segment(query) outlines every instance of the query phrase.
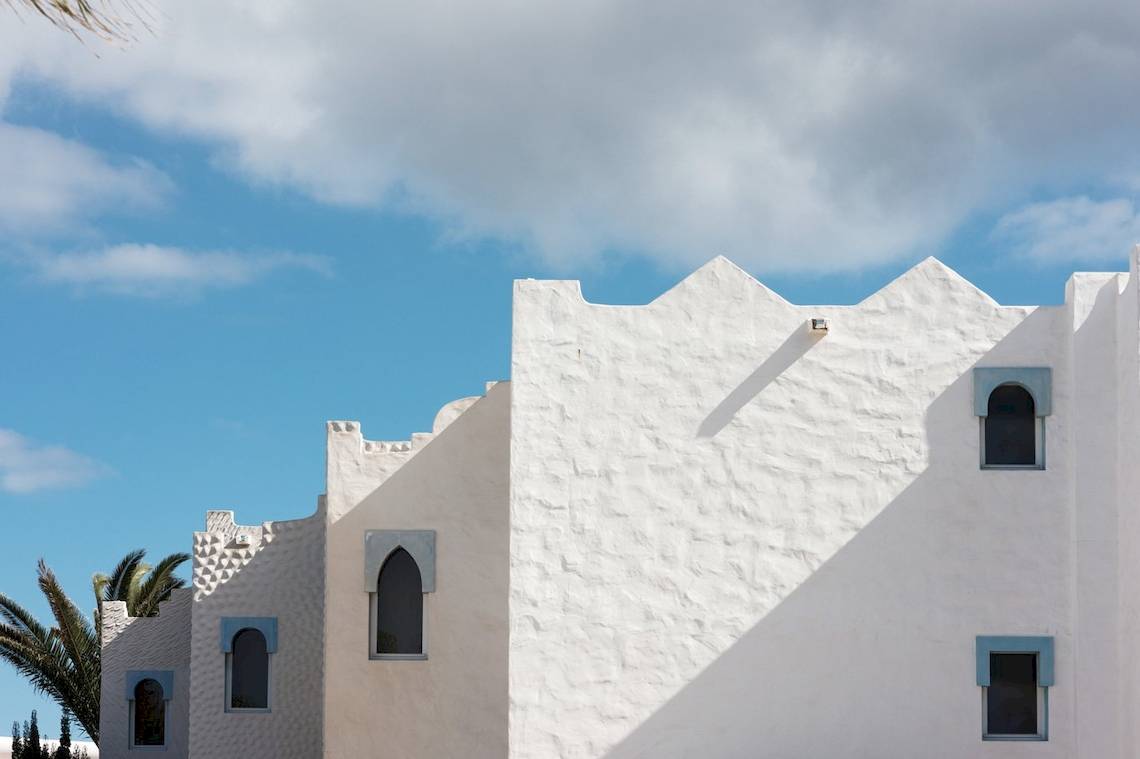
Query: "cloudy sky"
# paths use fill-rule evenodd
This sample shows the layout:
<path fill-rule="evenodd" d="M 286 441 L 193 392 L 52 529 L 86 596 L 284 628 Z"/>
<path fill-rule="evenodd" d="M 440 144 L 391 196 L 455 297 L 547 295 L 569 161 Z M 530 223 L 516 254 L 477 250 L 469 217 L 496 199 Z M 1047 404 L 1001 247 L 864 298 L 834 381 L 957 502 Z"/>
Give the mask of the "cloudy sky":
<path fill-rule="evenodd" d="M 587 298 L 610 302 L 646 302 L 715 253 L 726 254 L 795 302 L 855 302 L 925 255 L 937 255 L 1005 303 L 1057 302 L 1072 269 L 1122 269 L 1140 233 L 1140 8 L 1133 3 L 925 2 L 676 3 L 669 0 L 421 2 L 152 0 L 147 30 L 129 45 L 78 40 L 0 5 L 0 499 L 0 589 L 34 605 L 33 562 L 43 554 L 81 598 L 90 576 L 136 545 L 160 553 L 186 549 L 205 508 L 234 506 L 245 521 L 309 514 L 323 485 L 323 420 L 357 417 L 370 437 L 398 438 L 429 426 L 436 407 L 508 374 L 510 280 L 527 276 L 582 279 Z M 0 728 L 41 703 L 10 671 L 0 669 Z"/>

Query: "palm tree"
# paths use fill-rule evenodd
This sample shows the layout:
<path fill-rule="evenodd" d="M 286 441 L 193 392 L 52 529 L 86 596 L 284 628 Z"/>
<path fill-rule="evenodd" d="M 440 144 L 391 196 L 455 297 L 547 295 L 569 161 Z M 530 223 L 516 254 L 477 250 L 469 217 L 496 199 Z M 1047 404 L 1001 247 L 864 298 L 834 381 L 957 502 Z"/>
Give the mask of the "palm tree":
<path fill-rule="evenodd" d="M 0 658 L 9 662 L 39 691 L 48 695 L 73 716 L 95 744 L 99 742 L 101 604 L 108 601 L 124 601 L 131 616 L 156 616 L 159 604 L 174 590 L 185 586 L 185 581 L 172 573 L 191 557 L 178 552 L 166 557 L 153 568 L 143 562 L 145 551 L 137 550 L 126 555 L 109 576 L 98 574 L 93 577 L 96 606 L 92 620 L 88 618 L 63 591 L 54 574 L 42 559 L 38 562 L 38 586 L 48 602 L 54 624 L 49 627 L 42 624 L 26 609 L 0 592 Z"/>
<path fill-rule="evenodd" d="M 130 21 L 131 17 L 145 29 L 147 25 L 144 5 L 136 0 L 120 0 L 116 3 L 105 0 L 96 3 L 91 0 L 0 0 L 17 12 L 22 7 L 42 16 L 56 26 L 77 36 L 84 32 L 90 33 L 106 40 L 124 41 L 133 39 L 134 24 Z M 121 6 L 121 11 L 116 9 L 116 5 Z"/>

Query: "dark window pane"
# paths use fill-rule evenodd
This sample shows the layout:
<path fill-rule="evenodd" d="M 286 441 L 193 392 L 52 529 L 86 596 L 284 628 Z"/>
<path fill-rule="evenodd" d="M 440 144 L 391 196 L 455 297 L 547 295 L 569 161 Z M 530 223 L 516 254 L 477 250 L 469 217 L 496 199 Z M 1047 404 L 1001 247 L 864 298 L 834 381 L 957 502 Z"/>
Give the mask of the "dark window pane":
<path fill-rule="evenodd" d="M 134 725 L 133 744 L 137 746 L 161 746 L 165 744 L 165 700 L 162 686 L 154 679 L 144 679 L 135 686 L 134 699 L 135 721 Z"/>
<path fill-rule="evenodd" d="M 989 465 L 1034 465 L 1036 461 L 1036 423 L 1033 397 L 1022 387 L 1006 385 L 998 387 L 991 393 L 988 403 L 988 415 L 985 420 L 985 463 Z"/>
<path fill-rule="evenodd" d="M 243 629 L 234 638 L 231 657 L 231 708 L 268 708 L 269 657 L 265 638 L 260 631 L 253 629 Z"/>
<path fill-rule="evenodd" d="M 990 653 L 990 670 L 991 680 L 987 695 L 987 733 L 994 735 L 1033 735 L 1037 733 L 1037 690 L 1036 655 L 1029 653 L 1008 654 Z"/>
<path fill-rule="evenodd" d="M 377 652 L 383 654 L 422 654 L 423 602 L 421 575 L 415 560 L 403 548 L 398 548 L 386 560 L 380 572 L 377 588 Z"/>

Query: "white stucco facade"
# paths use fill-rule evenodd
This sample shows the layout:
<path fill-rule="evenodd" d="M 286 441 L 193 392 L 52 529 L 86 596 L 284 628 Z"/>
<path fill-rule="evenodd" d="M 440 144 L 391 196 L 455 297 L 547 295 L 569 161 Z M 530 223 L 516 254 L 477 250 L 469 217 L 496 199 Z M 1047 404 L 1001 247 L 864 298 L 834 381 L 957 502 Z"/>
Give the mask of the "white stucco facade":
<path fill-rule="evenodd" d="M 1134 255 L 1131 273 L 1073 275 L 1060 307 L 1004 307 L 932 258 L 855 306 L 794 306 L 721 257 L 645 306 L 608 306 L 586 302 L 576 281 L 516 282 L 510 380 L 442 408 L 429 431 L 400 442 L 368 441 L 356 421 L 328 423 L 326 491 L 310 519 L 242 527 L 226 512 L 212 512 L 194 540 L 193 590 L 172 600 L 155 620 L 104 614 L 103 756 L 128 753 L 124 679 L 141 671 L 173 671 L 167 754 L 182 757 L 351 757 L 515 759 L 614 759 L 692 757 L 1140 757 L 1140 522 L 1133 452 L 1140 418 L 1139 282 Z M 1048 740 L 985 740 L 979 635 L 1049 640 L 1049 668 L 1039 659 Z M 978 387 L 1005 374 L 1034 387 L 1042 468 L 983 469 Z M 414 556 L 422 581 L 423 651 L 394 657 L 375 651 L 376 570 L 398 545 Z M 227 711 L 227 633 L 258 624 L 271 640 L 269 708 L 252 713 Z"/>

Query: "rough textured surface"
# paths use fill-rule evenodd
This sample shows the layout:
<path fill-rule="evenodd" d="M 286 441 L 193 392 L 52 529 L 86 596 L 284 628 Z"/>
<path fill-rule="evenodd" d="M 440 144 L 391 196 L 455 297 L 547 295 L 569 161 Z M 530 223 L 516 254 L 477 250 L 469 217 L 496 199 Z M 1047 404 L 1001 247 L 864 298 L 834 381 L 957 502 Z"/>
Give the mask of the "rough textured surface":
<path fill-rule="evenodd" d="M 170 599 L 160 605 L 158 617 L 145 618 L 127 617 L 125 602 L 103 603 L 102 628 L 103 637 L 100 724 L 102 756 L 111 759 L 121 759 L 138 752 L 130 753 L 129 716 L 129 703 L 125 696 L 125 674 L 131 670 L 171 670 L 174 674 L 174 690 L 167 704 L 167 747 L 164 755 L 176 759 L 188 757 L 188 739 L 190 692 L 190 670 L 191 590 L 184 589 L 173 591 Z"/>
<path fill-rule="evenodd" d="M 195 758 L 608 759 L 703 757 L 1005 757 L 1120 759 L 1140 757 L 1140 507 L 1140 469 L 1131 460 L 1140 443 L 1140 277 L 1134 255 L 1131 274 L 1074 274 L 1061 307 L 1002 307 L 937 261 L 927 260 L 857 306 L 792 306 L 724 259 L 716 259 L 646 307 L 600 306 L 583 301 L 577 282 L 516 283 L 511 383 L 490 384 L 485 397 L 461 399 L 440 409 L 431 432 L 389 442 L 365 440 L 356 421 L 328 423 L 327 494 L 312 519 L 240 527 L 229 512 L 209 512 L 206 531 L 194 535 L 193 593 L 176 595 L 157 620 L 128 620 L 112 604 L 105 615 L 104 755 L 126 744 L 122 671 L 190 667 L 189 689 L 189 754 Z M 361 588 L 366 530 L 436 530 L 436 590 L 425 597 L 427 661 L 369 661 L 369 594 Z M 976 636 L 1052 636 L 1056 657 L 1047 743 L 984 742 L 974 646 Z M 1046 419 L 1045 471 L 981 470 L 972 371 L 974 367 L 1051 367 L 1053 411 Z M 221 616 L 274 616 L 279 624 L 269 714 L 225 714 Z M 807 329 L 812 316 L 831 320 L 826 335 Z"/>
<path fill-rule="evenodd" d="M 197 759 L 315 759 L 322 756 L 321 690 L 323 658 L 324 514 L 301 520 L 263 523 L 260 527 L 235 525 L 232 512 L 216 511 L 208 513 L 206 531 L 194 534 L 192 671 L 190 726 L 191 755 Z M 225 658 L 219 643 L 220 618 L 224 616 L 278 617 L 278 649 L 271 657 L 270 713 L 230 713 L 225 711 Z M 234 545 L 238 534 L 250 536 L 249 547 Z"/>
<path fill-rule="evenodd" d="M 726 260 L 716 259 L 646 307 L 598 306 L 583 301 L 577 283 L 522 281 L 516 285 L 512 378 L 510 759 L 802 756 L 1076 756 L 1073 635 L 1079 612 L 1108 637 L 1116 635 L 1103 609 L 1080 611 L 1074 603 L 1073 308 L 1002 307 L 940 263 L 929 259 L 855 307 L 798 307 L 787 303 Z M 1050 694 L 1051 739 L 1047 744 L 983 744 L 973 644 L 978 634 L 1055 635 L 1058 684 Z M 1047 471 L 981 471 L 970 369 L 975 365 L 1053 366 L 1054 414 L 1047 419 Z M 1110 332 L 1093 338 L 1106 346 L 1086 371 L 1114 373 L 1115 345 Z M 1104 472 L 1093 471 L 1081 501 L 1104 496 Z M 1084 694 L 1090 708 L 1116 714 L 1103 690 Z M 828 317 L 831 333 L 819 338 L 806 328 L 809 317 Z"/>
<path fill-rule="evenodd" d="M 448 405 L 437 416 L 432 435 L 417 435 L 407 444 L 366 442 L 355 422 L 331 423 L 328 444 L 328 567 L 326 635 L 325 732 L 327 757 L 504 759 L 507 751 L 507 647 L 509 384 L 498 383 L 481 399 L 465 399 Z M 424 596 L 426 661 L 369 661 L 369 594 L 361 588 L 365 530 L 436 530 L 436 589 Z"/>

